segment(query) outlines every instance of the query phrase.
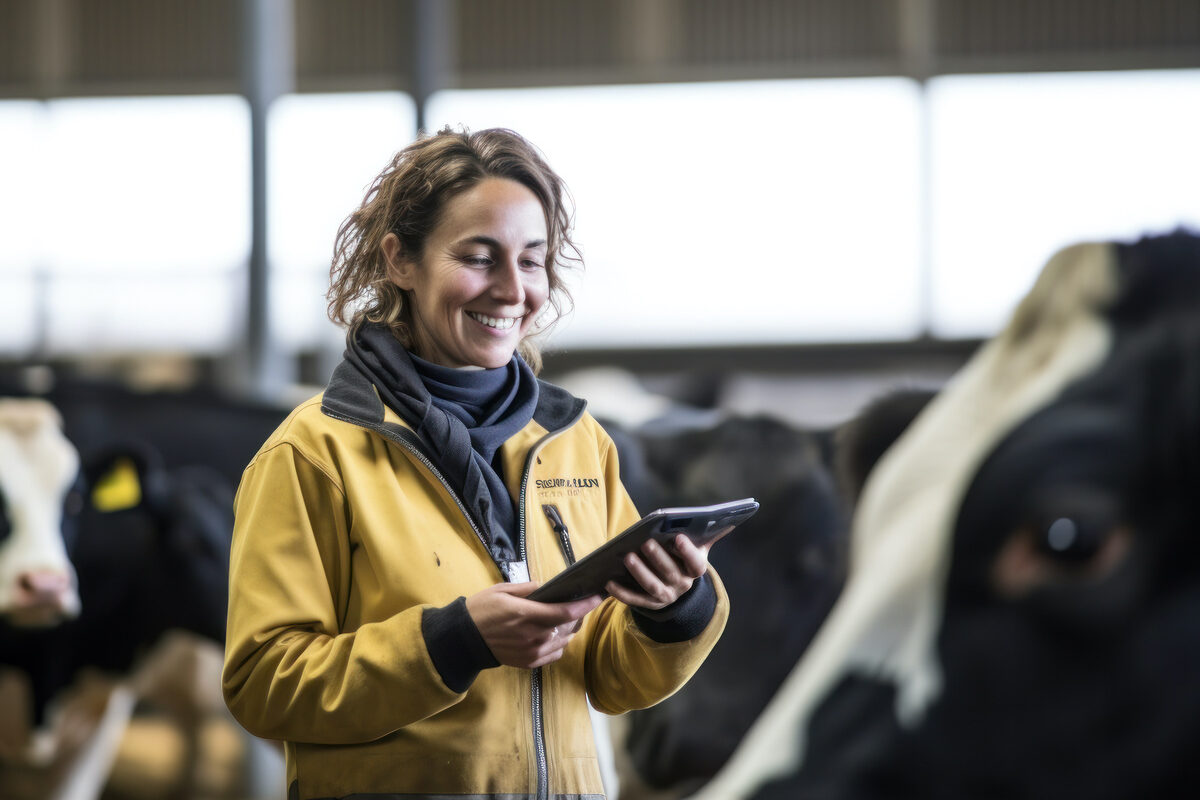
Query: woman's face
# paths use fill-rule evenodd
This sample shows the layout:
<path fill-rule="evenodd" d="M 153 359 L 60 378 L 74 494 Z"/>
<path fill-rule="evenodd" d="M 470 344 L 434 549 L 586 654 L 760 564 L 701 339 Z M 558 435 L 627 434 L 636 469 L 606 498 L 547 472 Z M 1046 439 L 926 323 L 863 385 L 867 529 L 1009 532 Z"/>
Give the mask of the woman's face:
<path fill-rule="evenodd" d="M 414 352 L 423 359 L 445 366 L 499 367 L 508 363 L 522 338 L 529 332 L 547 300 L 549 291 L 546 265 L 547 227 L 544 211 L 536 196 L 521 183 L 501 178 L 486 178 L 474 187 L 450 199 L 442 210 L 440 221 L 431 232 L 418 259 L 400 251 L 399 239 L 390 233 L 383 245 L 391 280 L 409 293 Z"/>

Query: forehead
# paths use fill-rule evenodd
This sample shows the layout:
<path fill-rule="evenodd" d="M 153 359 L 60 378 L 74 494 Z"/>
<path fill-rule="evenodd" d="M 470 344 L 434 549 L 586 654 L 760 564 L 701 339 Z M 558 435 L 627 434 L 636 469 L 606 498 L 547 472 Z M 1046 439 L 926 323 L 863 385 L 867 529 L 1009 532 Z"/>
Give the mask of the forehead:
<path fill-rule="evenodd" d="M 1196 437 L 1188 432 L 1200 428 L 1200 405 L 1194 385 L 1200 377 L 1200 239 L 1179 233 L 1115 247 L 1119 290 L 1102 315 L 1112 331 L 1110 351 L 1098 366 L 1067 386 L 1043 407 L 1033 411 L 1005 436 L 1000 438 L 975 476 L 970 493 L 963 501 L 964 516 L 957 527 L 964 537 L 993 526 L 1049 494 L 1090 486 L 1113 495 L 1129 490 L 1134 473 L 1148 458 L 1170 464 L 1174 460 L 1192 460 L 1184 451 Z"/>
<path fill-rule="evenodd" d="M 538 198 L 531 190 L 519 182 L 507 178 L 488 177 L 447 201 L 437 224 L 432 233 L 433 237 L 454 240 L 480 235 L 496 238 L 504 237 L 519 240 L 522 247 L 532 241 L 545 241 L 547 232 L 546 215 Z"/>
<path fill-rule="evenodd" d="M 1127 401 L 1136 388 L 1103 370 L 1073 385 L 1064 396 L 1032 414 L 996 443 L 973 476 L 961 503 L 953 529 L 955 569 L 959 559 L 989 558 L 1008 536 L 1022 525 L 1041 524 L 1068 513 L 1071 507 L 1084 503 L 1117 512 L 1134 476 L 1141 445 L 1137 413 Z"/>
<path fill-rule="evenodd" d="M 1200 293 L 1183 291 L 1164 296 L 1174 305 L 1189 297 L 1193 310 L 1186 315 L 1164 306 L 1137 325 L 1128 327 L 1115 320 L 1111 355 L 1092 372 L 1068 386 L 1050 404 L 1032 414 L 996 444 L 974 477 L 956 526 L 957 546 L 976 539 L 975 548 L 987 544 L 988 534 L 1032 516 L 1080 494 L 1128 515 L 1150 500 L 1161 507 L 1180 498 L 1168 497 L 1173 483 L 1189 473 L 1200 439 Z"/>

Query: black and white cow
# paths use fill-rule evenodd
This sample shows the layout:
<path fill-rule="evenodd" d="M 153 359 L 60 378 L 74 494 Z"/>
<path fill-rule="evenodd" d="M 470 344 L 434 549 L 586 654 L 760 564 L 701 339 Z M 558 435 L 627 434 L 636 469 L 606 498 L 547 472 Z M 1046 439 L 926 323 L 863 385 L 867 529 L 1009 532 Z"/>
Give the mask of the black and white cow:
<path fill-rule="evenodd" d="M 848 581 L 812 644 L 722 771 L 697 794 L 697 800 L 800 798 L 1174 798 L 1194 795 L 1200 780 L 1200 474 L 1200 236 L 1178 232 L 1131 243 L 1083 244 L 1053 256 L 1008 323 L 922 411 L 868 475 L 853 518 Z"/>
<path fill-rule="evenodd" d="M 82 457 L 61 432 L 58 411 L 40 399 L 0 399 L 0 678 L 0 783 L 5 797 L 92 797 L 98 793 L 137 703 L 153 703 L 161 713 L 189 716 L 189 722 L 224 713 L 216 677 L 224 638 L 229 543 L 232 526 L 232 487 L 218 471 L 203 467 L 167 468 L 153 445 L 139 441 L 114 442 Z M 191 677 L 199 670 L 212 672 L 208 679 Z M 92 730 L 84 740 L 77 737 L 82 729 Z"/>

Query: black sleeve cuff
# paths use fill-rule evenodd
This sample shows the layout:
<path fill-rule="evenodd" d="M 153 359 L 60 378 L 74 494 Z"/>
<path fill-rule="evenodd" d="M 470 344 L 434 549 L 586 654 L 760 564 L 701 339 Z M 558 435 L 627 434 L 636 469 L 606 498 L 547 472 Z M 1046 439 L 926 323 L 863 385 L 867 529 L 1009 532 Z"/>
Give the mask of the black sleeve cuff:
<path fill-rule="evenodd" d="M 431 660 L 446 686 L 457 693 L 465 692 L 483 669 L 498 667 L 499 663 L 491 652 L 467 610 L 464 596 L 444 607 L 424 609 L 421 621 L 421 629 Z"/>
<path fill-rule="evenodd" d="M 717 597 L 716 590 L 706 573 L 696 580 L 691 588 L 670 605 L 658 610 L 631 607 L 634 620 L 640 630 L 652 640 L 662 643 L 672 643 L 686 641 L 696 636 L 706 628 L 716 609 Z"/>

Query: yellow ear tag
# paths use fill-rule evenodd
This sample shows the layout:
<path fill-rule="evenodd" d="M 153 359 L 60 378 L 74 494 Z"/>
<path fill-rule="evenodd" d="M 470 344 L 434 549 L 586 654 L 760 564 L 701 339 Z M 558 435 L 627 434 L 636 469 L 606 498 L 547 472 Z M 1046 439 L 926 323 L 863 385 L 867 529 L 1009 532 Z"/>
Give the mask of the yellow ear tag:
<path fill-rule="evenodd" d="M 112 466 L 97 482 L 92 492 L 92 504 L 98 510 L 104 512 L 113 512 L 132 508 L 140 504 L 142 495 L 136 466 L 130 457 L 122 457 L 115 460 Z"/>

